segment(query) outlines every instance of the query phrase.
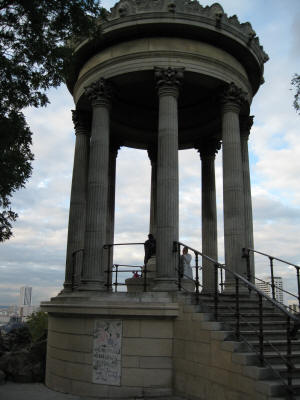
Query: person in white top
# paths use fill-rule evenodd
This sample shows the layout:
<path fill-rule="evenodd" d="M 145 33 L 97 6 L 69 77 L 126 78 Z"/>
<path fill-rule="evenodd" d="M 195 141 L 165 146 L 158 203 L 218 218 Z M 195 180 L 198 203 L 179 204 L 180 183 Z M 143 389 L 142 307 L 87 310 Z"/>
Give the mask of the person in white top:
<path fill-rule="evenodd" d="M 183 249 L 181 257 L 181 266 L 182 270 L 181 270 L 183 274 L 182 278 L 185 279 L 189 279 L 187 278 L 193 279 L 193 275 L 191 266 L 190 265 L 192 258 L 191 254 L 188 253 L 188 249 L 187 247 L 183 247 Z"/>

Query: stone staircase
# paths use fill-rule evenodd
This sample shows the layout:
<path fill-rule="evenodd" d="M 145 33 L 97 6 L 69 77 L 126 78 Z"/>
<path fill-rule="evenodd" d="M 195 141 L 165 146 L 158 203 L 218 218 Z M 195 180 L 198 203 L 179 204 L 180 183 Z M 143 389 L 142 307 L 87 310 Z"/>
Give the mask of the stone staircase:
<path fill-rule="evenodd" d="M 224 341 L 223 347 L 233 351 L 232 360 L 249 367 L 249 374 L 259 382 L 269 386 L 269 399 L 300 399 L 300 339 L 300 331 L 292 341 L 292 352 L 291 361 L 294 366 L 292 377 L 292 383 L 294 394 L 290 395 L 286 386 L 287 382 L 287 367 L 280 355 L 287 357 L 287 324 L 286 317 L 271 304 L 264 300 L 263 301 L 264 354 L 265 362 L 263 366 L 260 362 L 259 355 L 259 313 L 258 301 L 255 294 L 250 295 L 252 296 L 244 295 L 240 297 L 240 340 L 237 340 L 235 334 L 236 325 L 235 310 L 235 296 L 231 295 L 219 295 L 218 316 L 217 320 L 220 324 L 220 329 L 223 333 Z M 212 296 L 199 295 L 198 302 L 196 295 L 191 294 L 185 298 L 190 298 L 190 304 L 194 304 L 197 311 L 206 314 L 208 320 L 215 321 L 214 314 L 214 301 Z"/>

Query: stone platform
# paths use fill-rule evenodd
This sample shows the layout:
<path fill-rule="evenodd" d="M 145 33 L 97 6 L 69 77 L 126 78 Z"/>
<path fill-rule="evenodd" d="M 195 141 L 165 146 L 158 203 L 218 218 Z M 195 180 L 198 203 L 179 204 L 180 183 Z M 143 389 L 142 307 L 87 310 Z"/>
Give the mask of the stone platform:
<path fill-rule="evenodd" d="M 49 313 L 47 358 L 46 385 L 55 390 L 73 394 L 97 397 L 105 399 L 112 398 L 130 398 L 163 397 L 172 395 L 173 366 L 172 362 L 173 342 L 173 320 L 178 316 L 179 310 L 178 303 L 173 301 L 172 295 L 165 293 L 103 293 L 96 294 L 89 292 L 75 292 L 70 294 L 61 295 L 48 302 L 42 303 L 42 310 Z"/>

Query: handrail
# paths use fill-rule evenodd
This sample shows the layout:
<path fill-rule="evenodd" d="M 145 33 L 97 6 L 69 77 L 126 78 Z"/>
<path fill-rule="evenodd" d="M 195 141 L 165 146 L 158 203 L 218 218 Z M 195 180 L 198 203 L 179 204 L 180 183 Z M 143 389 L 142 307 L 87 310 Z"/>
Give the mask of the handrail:
<path fill-rule="evenodd" d="M 300 327 L 300 318 L 291 313 L 282 305 L 273 298 L 269 297 L 266 293 L 256 287 L 254 284 L 238 273 L 229 269 L 225 264 L 222 264 L 215 260 L 203 254 L 199 251 L 188 246 L 181 242 L 174 242 L 174 251 L 180 251 L 180 246 L 184 246 L 194 252 L 197 258 L 200 255 L 205 258 L 210 260 L 214 264 L 215 270 L 215 290 L 214 301 L 215 317 L 218 321 L 218 308 L 219 298 L 217 276 L 218 269 L 224 270 L 227 274 L 231 274 L 235 283 L 235 311 L 234 315 L 235 319 L 235 337 L 239 340 L 243 339 L 247 344 L 248 342 L 241 333 L 241 328 L 240 323 L 241 317 L 239 297 L 240 289 L 240 284 L 244 285 L 251 291 L 255 292 L 258 297 L 259 312 L 258 331 L 255 328 L 254 331 L 258 337 L 258 350 L 254 352 L 258 354 L 262 366 L 266 364 L 270 366 L 274 373 L 279 376 L 286 389 L 288 390 L 289 394 L 293 398 L 294 392 L 293 385 L 292 385 L 293 373 L 295 367 L 291 360 L 292 350 L 292 339 L 294 339 L 297 332 Z M 284 322 L 286 319 L 286 354 L 282 354 L 271 342 L 267 341 L 284 362 L 287 368 L 287 381 L 279 374 L 273 368 L 264 355 L 264 335 L 263 312 L 263 299 L 269 302 L 273 307 L 284 315 Z M 249 270 L 249 263 L 247 263 L 247 273 Z M 199 302 L 199 293 L 196 292 L 197 297 Z M 247 326 L 252 324 L 247 322 Z M 179 282 L 179 291 L 180 289 L 180 280 Z M 291 322 L 293 322 L 293 327 L 291 326 Z"/>
<path fill-rule="evenodd" d="M 246 279 L 241 275 L 225 267 L 226 264 L 222 264 L 212 258 L 205 255 L 201 252 L 192 248 L 181 242 L 175 242 L 178 244 L 186 247 L 193 251 L 198 253 L 199 254 L 203 257 L 209 260 L 234 276 L 240 280 L 247 286 L 271 303 L 276 307 L 289 316 L 292 320 L 297 321 L 300 323 L 300 318 L 296 317 L 291 313 L 286 310 L 286 308 L 279 303 L 274 300 L 266 294 L 261 290 L 259 289 L 252 283 Z"/>
<path fill-rule="evenodd" d="M 278 261 L 282 262 L 286 264 L 294 267 L 300 269 L 300 266 L 297 265 L 281 259 L 274 256 L 270 255 L 266 253 L 261 252 L 257 250 L 249 248 L 245 248 L 242 250 L 250 251 L 254 253 L 256 253 Z"/>
<path fill-rule="evenodd" d="M 128 243 L 108 243 L 103 245 L 103 249 L 108 250 L 107 265 L 107 272 L 106 270 L 107 276 L 107 281 L 106 285 L 108 291 L 109 290 L 112 285 L 111 281 L 112 273 L 112 269 L 111 271 L 112 265 L 112 258 L 111 249 L 115 246 L 134 245 L 144 245 L 144 243 L 140 242 L 130 242 Z M 146 280 L 146 276 L 147 272 L 145 269 L 145 282 Z M 146 282 L 145 285 L 145 289 L 144 289 L 146 292 Z"/>
<path fill-rule="evenodd" d="M 109 270 L 105 271 L 108 275 L 108 276 L 112 276 L 113 273 L 115 273 L 115 278 L 114 282 L 108 283 L 106 284 L 108 292 L 112 286 L 115 286 L 115 290 L 117 291 L 117 286 L 123 286 L 127 284 L 118 282 L 118 275 L 121 273 L 126 273 L 130 272 L 132 273 L 139 272 L 138 268 L 139 270 L 140 268 L 141 275 L 140 277 L 135 279 L 139 279 L 139 278 L 143 280 L 143 291 L 146 292 L 147 290 L 147 270 L 146 266 L 137 265 L 119 264 L 115 263 L 117 264 L 113 264 Z M 136 269 L 119 269 L 120 267 L 122 268 L 126 268 L 130 267 Z"/>
<path fill-rule="evenodd" d="M 243 256 L 246 257 L 247 261 L 247 267 L 249 267 L 250 263 L 250 252 L 254 253 L 259 254 L 268 258 L 270 263 L 271 286 L 273 299 L 277 298 L 276 297 L 275 288 L 277 288 L 281 291 L 285 292 L 282 288 L 279 288 L 275 285 L 274 267 L 273 263 L 274 259 L 285 264 L 293 267 L 296 269 L 297 283 L 298 295 L 296 296 L 292 294 L 292 295 L 298 299 L 298 305 L 300 309 L 300 266 L 282 259 L 273 256 L 266 253 L 261 252 L 257 250 L 249 248 L 243 248 Z M 287 293 L 291 294 L 292 293 L 287 292 Z"/>
<path fill-rule="evenodd" d="M 285 293 L 290 295 L 291 296 L 296 298 L 297 299 L 299 298 L 294 294 L 284 289 L 279 287 L 280 286 L 275 285 L 274 287 L 279 290 Z M 263 280 L 263 279 L 256 277 L 255 276 L 255 280 L 257 280 L 264 283 L 265 284 L 272 287 L 272 284 L 269 282 Z"/>
<path fill-rule="evenodd" d="M 103 248 L 106 249 L 110 247 L 116 246 L 129 245 L 144 245 L 144 242 L 130 242 L 128 243 L 113 243 L 105 244 L 104 243 Z"/>

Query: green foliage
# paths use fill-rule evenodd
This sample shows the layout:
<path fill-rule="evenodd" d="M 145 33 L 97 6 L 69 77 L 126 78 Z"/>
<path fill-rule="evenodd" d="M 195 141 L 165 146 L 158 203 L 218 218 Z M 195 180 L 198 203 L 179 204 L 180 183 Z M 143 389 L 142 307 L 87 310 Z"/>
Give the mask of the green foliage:
<path fill-rule="evenodd" d="M 48 323 L 48 317 L 47 313 L 40 311 L 35 313 L 34 313 L 27 319 L 26 323 L 29 329 L 33 342 L 37 342 L 43 337 L 44 337 L 47 331 Z"/>
<path fill-rule="evenodd" d="M 97 0 L 0 0 L 0 157 L 0 242 L 9 238 L 12 234 L 12 223 L 17 219 L 17 214 L 10 209 L 10 198 L 15 191 L 23 186 L 31 174 L 33 155 L 30 150 L 32 133 L 26 124 L 22 109 L 30 106 L 37 107 L 44 106 L 49 102 L 46 92 L 50 87 L 58 87 L 64 79 L 64 73 L 70 61 L 72 53 L 71 44 L 81 37 L 95 37 L 100 34 L 97 19 L 103 12 Z"/>
<path fill-rule="evenodd" d="M 292 77 L 291 83 L 295 90 L 294 99 L 293 105 L 296 111 L 300 114 L 300 75 L 298 74 L 294 74 L 293 79 Z"/>
<path fill-rule="evenodd" d="M 10 201 L 9 197 L 17 190 L 22 187 L 30 175 L 32 170 L 31 163 L 33 159 L 33 155 L 30 150 L 31 140 L 31 132 L 27 126 L 24 117 L 22 113 L 12 110 L 6 115 L 0 113 L 0 127 L 1 131 L 0 148 L 0 166 L 1 170 L 0 189 L 0 206 L 3 210 L 0 214 L 0 242 L 8 239 L 12 234 L 12 223 L 17 219 L 17 214 L 10 209 Z"/>

